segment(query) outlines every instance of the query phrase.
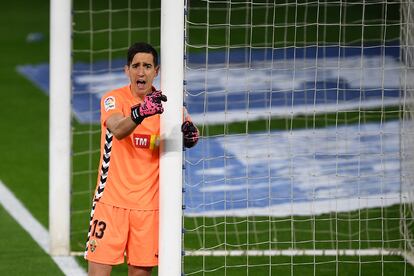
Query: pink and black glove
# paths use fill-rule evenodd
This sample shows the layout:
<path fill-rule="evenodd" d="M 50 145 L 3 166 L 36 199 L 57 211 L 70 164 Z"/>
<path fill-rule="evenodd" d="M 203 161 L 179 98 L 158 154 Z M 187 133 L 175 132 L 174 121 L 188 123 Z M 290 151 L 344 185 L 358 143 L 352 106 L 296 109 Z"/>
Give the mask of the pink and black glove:
<path fill-rule="evenodd" d="M 167 100 L 167 96 L 163 95 L 161 91 L 157 90 L 152 92 L 145 96 L 145 97 L 143 102 L 132 107 L 131 108 L 131 117 L 133 121 L 137 124 L 139 124 L 147 117 L 157 114 L 161 114 L 164 110 L 162 104 L 163 100 L 165 103 Z"/>
<path fill-rule="evenodd" d="M 183 135 L 183 143 L 186 148 L 190 148 L 197 144 L 199 137 L 198 129 L 196 127 L 191 121 L 186 121 L 182 124 L 181 128 Z"/>

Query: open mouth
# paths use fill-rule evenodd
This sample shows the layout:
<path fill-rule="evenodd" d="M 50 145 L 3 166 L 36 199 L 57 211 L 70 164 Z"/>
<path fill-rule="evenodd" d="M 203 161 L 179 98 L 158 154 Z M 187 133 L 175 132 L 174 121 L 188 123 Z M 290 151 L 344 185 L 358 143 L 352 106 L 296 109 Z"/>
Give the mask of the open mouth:
<path fill-rule="evenodd" d="M 136 82 L 139 89 L 141 89 L 145 88 L 145 84 L 147 83 L 143 80 L 137 80 L 137 82 Z"/>

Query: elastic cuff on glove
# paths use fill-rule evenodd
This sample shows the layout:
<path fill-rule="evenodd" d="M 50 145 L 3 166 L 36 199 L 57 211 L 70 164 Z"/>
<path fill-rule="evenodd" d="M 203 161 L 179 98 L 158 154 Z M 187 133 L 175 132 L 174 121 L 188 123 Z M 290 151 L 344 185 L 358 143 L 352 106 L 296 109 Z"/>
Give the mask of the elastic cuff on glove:
<path fill-rule="evenodd" d="M 144 117 L 140 116 L 139 113 L 140 104 L 137 105 L 132 107 L 131 110 L 131 118 L 137 125 L 141 123 L 143 121 Z"/>

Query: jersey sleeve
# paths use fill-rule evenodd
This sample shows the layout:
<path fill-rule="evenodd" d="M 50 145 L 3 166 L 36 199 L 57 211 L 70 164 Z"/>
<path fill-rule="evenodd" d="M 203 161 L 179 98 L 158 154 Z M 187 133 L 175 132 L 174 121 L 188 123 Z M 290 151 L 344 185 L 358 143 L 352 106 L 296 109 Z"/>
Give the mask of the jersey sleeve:
<path fill-rule="evenodd" d="M 106 93 L 101 99 L 101 121 L 104 125 L 106 121 L 112 114 L 119 113 L 123 113 L 122 108 L 122 99 L 120 96 L 113 93 Z"/>

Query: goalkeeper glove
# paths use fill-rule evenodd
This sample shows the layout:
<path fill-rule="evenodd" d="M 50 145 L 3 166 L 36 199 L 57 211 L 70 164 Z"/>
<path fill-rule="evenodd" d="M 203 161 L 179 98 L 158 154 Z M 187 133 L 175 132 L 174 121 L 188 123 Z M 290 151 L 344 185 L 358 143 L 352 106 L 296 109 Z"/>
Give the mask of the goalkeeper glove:
<path fill-rule="evenodd" d="M 186 148 L 190 148 L 197 144 L 199 137 L 198 129 L 196 127 L 191 121 L 186 121 L 182 124 L 181 129 L 183 133 L 183 143 Z"/>
<path fill-rule="evenodd" d="M 161 91 L 157 90 L 146 95 L 143 102 L 132 107 L 131 108 L 131 118 L 137 125 L 141 123 L 145 118 L 156 114 L 161 114 L 164 110 L 162 106 L 162 101 L 166 102 L 168 98 L 164 95 L 163 95 Z"/>

